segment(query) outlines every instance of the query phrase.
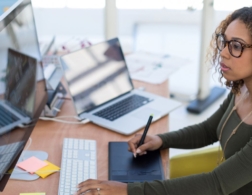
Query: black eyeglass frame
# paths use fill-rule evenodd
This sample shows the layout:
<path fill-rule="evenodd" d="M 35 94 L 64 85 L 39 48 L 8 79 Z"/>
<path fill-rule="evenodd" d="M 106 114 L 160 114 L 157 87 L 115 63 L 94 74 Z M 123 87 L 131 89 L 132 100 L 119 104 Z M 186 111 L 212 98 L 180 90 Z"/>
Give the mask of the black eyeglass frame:
<path fill-rule="evenodd" d="M 241 57 L 242 54 L 244 49 L 247 48 L 252 48 L 252 44 L 246 44 L 242 43 L 239 41 L 235 40 L 231 40 L 229 41 L 225 40 L 225 38 L 224 34 L 216 34 L 216 43 L 217 47 L 220 52 L 226 47 L 226 44 L 228 44 L 228 48 L 229 52 L 233 57 L 237 58 Z M 232 53 L 232 48 L 230 47 L 230 43 L 233 42 L 239 42 L 237 43 L 241 44 L 242 50 L 241 48 L 241 52 L 239 56 L 234 56 Z M 218 46 L 218 39 L 221 35 L 222 36 L 224 41 L 224 48 L 221 50 Z"/>

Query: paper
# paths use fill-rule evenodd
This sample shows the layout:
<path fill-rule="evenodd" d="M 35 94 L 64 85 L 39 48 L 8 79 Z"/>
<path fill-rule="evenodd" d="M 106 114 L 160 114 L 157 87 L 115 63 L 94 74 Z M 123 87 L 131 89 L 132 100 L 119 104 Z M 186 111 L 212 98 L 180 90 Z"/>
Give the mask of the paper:
<path fill-rule="evenodd" d="M 34 193 L 20 193 L 20 195 L 47 195 L 45 194 L 47 193 L 43 192 L 36 193 L 38 192 Z"/>
<path fill-rule="evenodd" d="M 40 193 L 20 193 L 20 195 L 46 195 L 46 193 L 42 192 L 38 192 Z"/>
<path fill-rule="evenodd" d="M 126 56 L 125 57 L 130 74 L 131 78 L 137 80 L 148 82 L 148 83 L 159 84 L 165 81 L 172 73 L 190 62 L 190 60 L 175 56 L 166 55 L 149 53 L 145 52 L 137 52 Z"/>
<path fill-rule="evenodd" d="M 43 167 L 47 165 L 47 163 L 33 156 L 34 157 L 31 157 L 17 164 L 18 167 L 27 171 L 31 173 L 32 174 Z"/>
<path fill-rule="evenodd" d="M 43 178 L 45 178 L 51 174 L 60 170 L 61 169 L 57 166 L 53 164 L 48 161 L 45 160 L 45 161 L 47 164 L 48 165 L 40 169 L 35 172 L 36 174 Z"/>

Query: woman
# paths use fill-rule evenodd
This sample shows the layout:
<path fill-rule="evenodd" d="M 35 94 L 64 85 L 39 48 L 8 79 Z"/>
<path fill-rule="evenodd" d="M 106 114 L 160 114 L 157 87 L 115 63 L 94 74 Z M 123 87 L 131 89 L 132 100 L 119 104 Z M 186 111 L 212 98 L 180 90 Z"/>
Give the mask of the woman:
<path fill-rule="evenodd" d="M 252 7 L 245 7 L 235 11 L 224 20 L 217 28 L 214 34 L 211 46 L 213 50 L 212 57 L 212 62 L 216 69 L 220 74 L 220 80 L 224 77 L 226 81 L 224 84 L 232 90 L 220 107 L 212 116 L 202 123 L 184 128 L 178 131 L 152 136 L 147 136 L 143 145 L 138 148 L 136 146 L 140 139 L 140 134 L 129 141 L 129 148 L 134 153 L 144 154 L 148 150 L 153 150 L 167 148 L 199 148 L 220 141 L 222 149 L 221 156 L 227 160 L 218 159 L 222 163 L 210 173 L 200 174 L 168 180 L 139 183 L 131 183 L 127 184 L 110 181 L 89 180 L 79 184 L 79 190 L 77 194 L 84 192 L 89 195 L 163 195 L 167 194 L 176 195 L 184 194 L 197 195 L 219 195 L 228 194 L 237 195 L 252 194 Z"/>

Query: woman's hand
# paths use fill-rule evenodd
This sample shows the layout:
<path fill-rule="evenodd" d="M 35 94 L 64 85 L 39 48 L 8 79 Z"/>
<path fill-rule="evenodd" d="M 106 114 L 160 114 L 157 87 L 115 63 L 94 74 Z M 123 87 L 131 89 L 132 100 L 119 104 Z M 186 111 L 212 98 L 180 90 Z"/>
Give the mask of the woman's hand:
<path fill-rule="evenodd" d="M 113 181 L 105 181 L 89 179 L 81 183 L 77 186 L 79 189 L 76 193 L 75 195 L 81 195 L 82 193 L 86 195 L 127 195 L 127 184 L 119 182 Z"/>
<path fill-rule="evenodd" d="M 146 153 L 147 150 L 151 151 L 159 149 L 162 145 L 163 144 L 162 140 L 159 136 L 155 135 L 148 135 L 145 137 L 144 144 L 137 148 L 137 146 L 140 141 L 142 134 L 136 134 L 135 137 L 128 141 L 129 148 L 127 149 L 132 152 L 135 157 L 136 157 L 137 153 L 139 155 L 147 154 Z"/>

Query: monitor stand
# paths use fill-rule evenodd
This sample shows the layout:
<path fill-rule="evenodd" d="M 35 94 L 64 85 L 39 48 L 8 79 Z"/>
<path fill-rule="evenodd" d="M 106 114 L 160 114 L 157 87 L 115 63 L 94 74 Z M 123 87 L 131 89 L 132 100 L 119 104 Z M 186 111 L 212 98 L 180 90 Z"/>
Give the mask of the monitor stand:
<path fill-rule="evenodd" d="M 31 174 L 21 169 L 16 166 L 15 167 L 10 177 L 10 179 L 23 180 L 31 181 L 34 180 L 38 179 L 40 177 L 36 174 Z M 39 159 L 44 161 L 45 160 L 48 158 L 48 153 L 47 153 L 43 151 L 23 151 L 19 158 L 19 159 L 17 163 L 21 162 L 33 156 L 37 157 Z"/>
<path fill-rule="evenodd" d="M 213 87 L 211 90 L 210 95 L 208 96 L 203 100 L 197 99 L 191 102 L 187 107 L 187 111 L 191 112 L 192 113 L 199 114 L 205 110 L 207 108 L 220 97 L 227 92 L 225 88 L 217 87 Z"/>

